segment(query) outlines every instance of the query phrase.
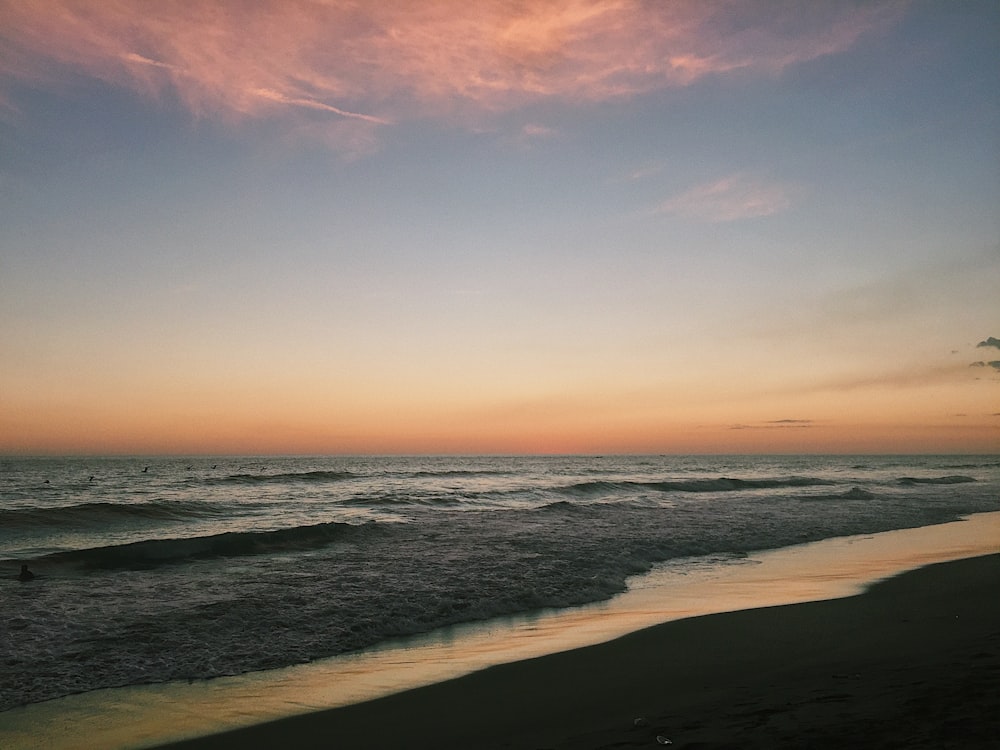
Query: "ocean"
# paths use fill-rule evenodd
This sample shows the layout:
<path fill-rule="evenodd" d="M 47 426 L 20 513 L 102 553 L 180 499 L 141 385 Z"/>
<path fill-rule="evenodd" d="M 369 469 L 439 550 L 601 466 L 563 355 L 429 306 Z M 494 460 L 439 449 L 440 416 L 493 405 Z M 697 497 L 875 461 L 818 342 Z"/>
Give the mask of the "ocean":
<path fill-rule="evenodd" d="M 0 710 L 94 689 L 178 680 L 197 680 L 306 663 L 446 626 L 605 600 L 626 589 L 628 579 L 664 565 L 682 570 L 736 560 L 758 551 L 844 536 L 932 525 L 1000 509 L 1000 456 L 581 456 L 577 457 L 392 457 L 0 458 Z M 28 582 L 17 580 L 24 563 L 36 576 Z"/>

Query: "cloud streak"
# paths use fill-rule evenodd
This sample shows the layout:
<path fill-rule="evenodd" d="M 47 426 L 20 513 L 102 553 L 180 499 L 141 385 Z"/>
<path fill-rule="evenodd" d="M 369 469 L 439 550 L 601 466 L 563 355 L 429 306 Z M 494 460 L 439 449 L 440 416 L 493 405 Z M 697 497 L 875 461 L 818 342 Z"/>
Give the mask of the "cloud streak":
<path fill-rule="evenodd" d="M 1000 373 L 1000 360 L 994 360 L 992 361 L 980 361 L 972 362 L 969 366 L 972 368 L 991 368 Z M 989 348 L 994 347 L 1000 349 L 1000 339 L 991 336 L 976 345 L 976 348 Z"/>
<path fill-rule="evenodd" d="M 978 368 L 982 368 L 989 367 L 994 369 L 1000 371 L 1000 360 L 986 362 L 984 361 L 979 361 L 971 363 L 970 367 Z"/>
<path fill-rule="evenodd" d="M 722 223 L 746 219 L 766 217 L 788 210 L 792 203 L 792 188 L 786 185 L 757 178 L 741 173 L 737 173 L 712 182 L 701 184 L 668 199 L 658 207 L 657 212 L 670 215 L 714 223 Z"/>
<path fill-rule="evenodd" d="M 759 430 L 782 429 L 799 429 L 810 428 L 814 426 L 814 421 L 810 419 L 780 419 L 765 422 L 748 424 L 744 423 L 733 424 L 728 427 L 729 430 Z"/>
<path fill-rule="evenodd" d="M 136 0 L 100 3 L 77 0 L 0 0 L 0 78 L 40 85 L 53 84 L 80 73 L 160 100 L 174 98 L 196 117 L 235 119 L 287 116 L 303 109 L 356 120 L 372 128 L 413 117 L 479 118 L 541 100 L 583 103 L 626 97 L 668 87 L 687 86 L 707 76 L 747 71 L 770 76 L 798 63 L 849 49 L 862 35 L 896 21 L 905 5 L 896 0 L 876 0 L 862 5 L 828 2 L 795 7 L 756 0 L 674 0 L 668 3 L 639 0 L 540 0 L 533 2 L 438 0 L 358 3 L 353 0 L 264 0 L 255 3 L 143 2 Z"/>

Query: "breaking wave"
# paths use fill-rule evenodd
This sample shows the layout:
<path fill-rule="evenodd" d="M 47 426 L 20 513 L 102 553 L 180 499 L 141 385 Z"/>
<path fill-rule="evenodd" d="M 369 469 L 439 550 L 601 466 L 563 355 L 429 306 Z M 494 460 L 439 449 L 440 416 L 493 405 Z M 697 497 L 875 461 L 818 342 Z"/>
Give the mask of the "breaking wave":
<path fill-rule="evenodd" d="M 925 484 L 930 485 L 947 485 L 976 482 L 975 478 L 963 475 L 949 475 L 947 476 L 925 478 L 911 477 L 902 477 L 897 480 L 899 485 L 909 486 Z"/>
<path fill-rule="evenodd" d="M 637 489 L 646 489 L 663 492 L 700 493 L 711 493 L 769 489 L 796 488 L 835 485 L 834 481 L 811 477 L 797 477 L 766 479 L 747 479 L 721 477 L 717 478 L 676 481 L 635 482 L 631 481 L 619 482 L 601 481 L 577 483 L 563 487 L 556 490 L 573 495 L 591 495 L 618 490 L 633 491 Z"/>
<path fill-rule="evenodd" d="M 65 565 L 95 569 L 144 569 L 198 558 L 247 556 L 281 552 L 300 551 L 324 546 L 334 542 L 354 540 L 372 532 L 376 523 L 372 521 L 362 525 L 332 522 L 267 531 L 229 532 L 206 536 L 186 538 L 154 539 L 124 544 L 53 553 L 41 559 L 47 564 Z"/>

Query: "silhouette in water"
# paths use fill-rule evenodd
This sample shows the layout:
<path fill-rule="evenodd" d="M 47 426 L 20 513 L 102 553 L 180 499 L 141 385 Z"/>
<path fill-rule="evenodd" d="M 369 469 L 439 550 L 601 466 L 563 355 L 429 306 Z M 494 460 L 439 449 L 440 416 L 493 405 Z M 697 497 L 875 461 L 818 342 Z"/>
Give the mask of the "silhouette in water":
<path fill-rule="evenodd" d="M 35 576 L 34 573 L 29 570 L 27 564 L 22 564 L 20 572 L 17 577 L 20 581 L 24 582 L 32 580 Z"/>

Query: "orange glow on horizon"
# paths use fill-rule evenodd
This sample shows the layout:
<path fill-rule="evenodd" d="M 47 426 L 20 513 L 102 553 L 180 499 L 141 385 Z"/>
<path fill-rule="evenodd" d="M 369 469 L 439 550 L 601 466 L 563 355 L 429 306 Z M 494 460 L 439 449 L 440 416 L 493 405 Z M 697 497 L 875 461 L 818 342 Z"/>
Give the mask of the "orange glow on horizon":
<path fill-rule="evenodd" d="M 711 395 L 690 393 L 676 402 L 667 395 L 634 394 L 626 399 L 545 397 L 516 402 L 440 402 L 436 408 L 424 401 L 362 394 L 352 404 L 311 391 L 279 397 L 280 390 L 182 399 L 145 394 L 142 398 L 93 400 L 90 406 L 55 401 L 28 405 L 21 418 L 8 413 L 0 423 L 0 453 L 325 454 L 385 454 L 822 453 L 993 453 L 1000 444 L 1000 417 L 994 414 L 944 412 L 934 419 L 912 412 L 914 400 L 945 398 L 956 404 L 975 408 L 993 383 L 959 389 L 963 402 L 939 386 L 869 390 L 865 393 L 833 394 L 829 392 L 779 399 L 730 400 L 711 405 Z"/>

